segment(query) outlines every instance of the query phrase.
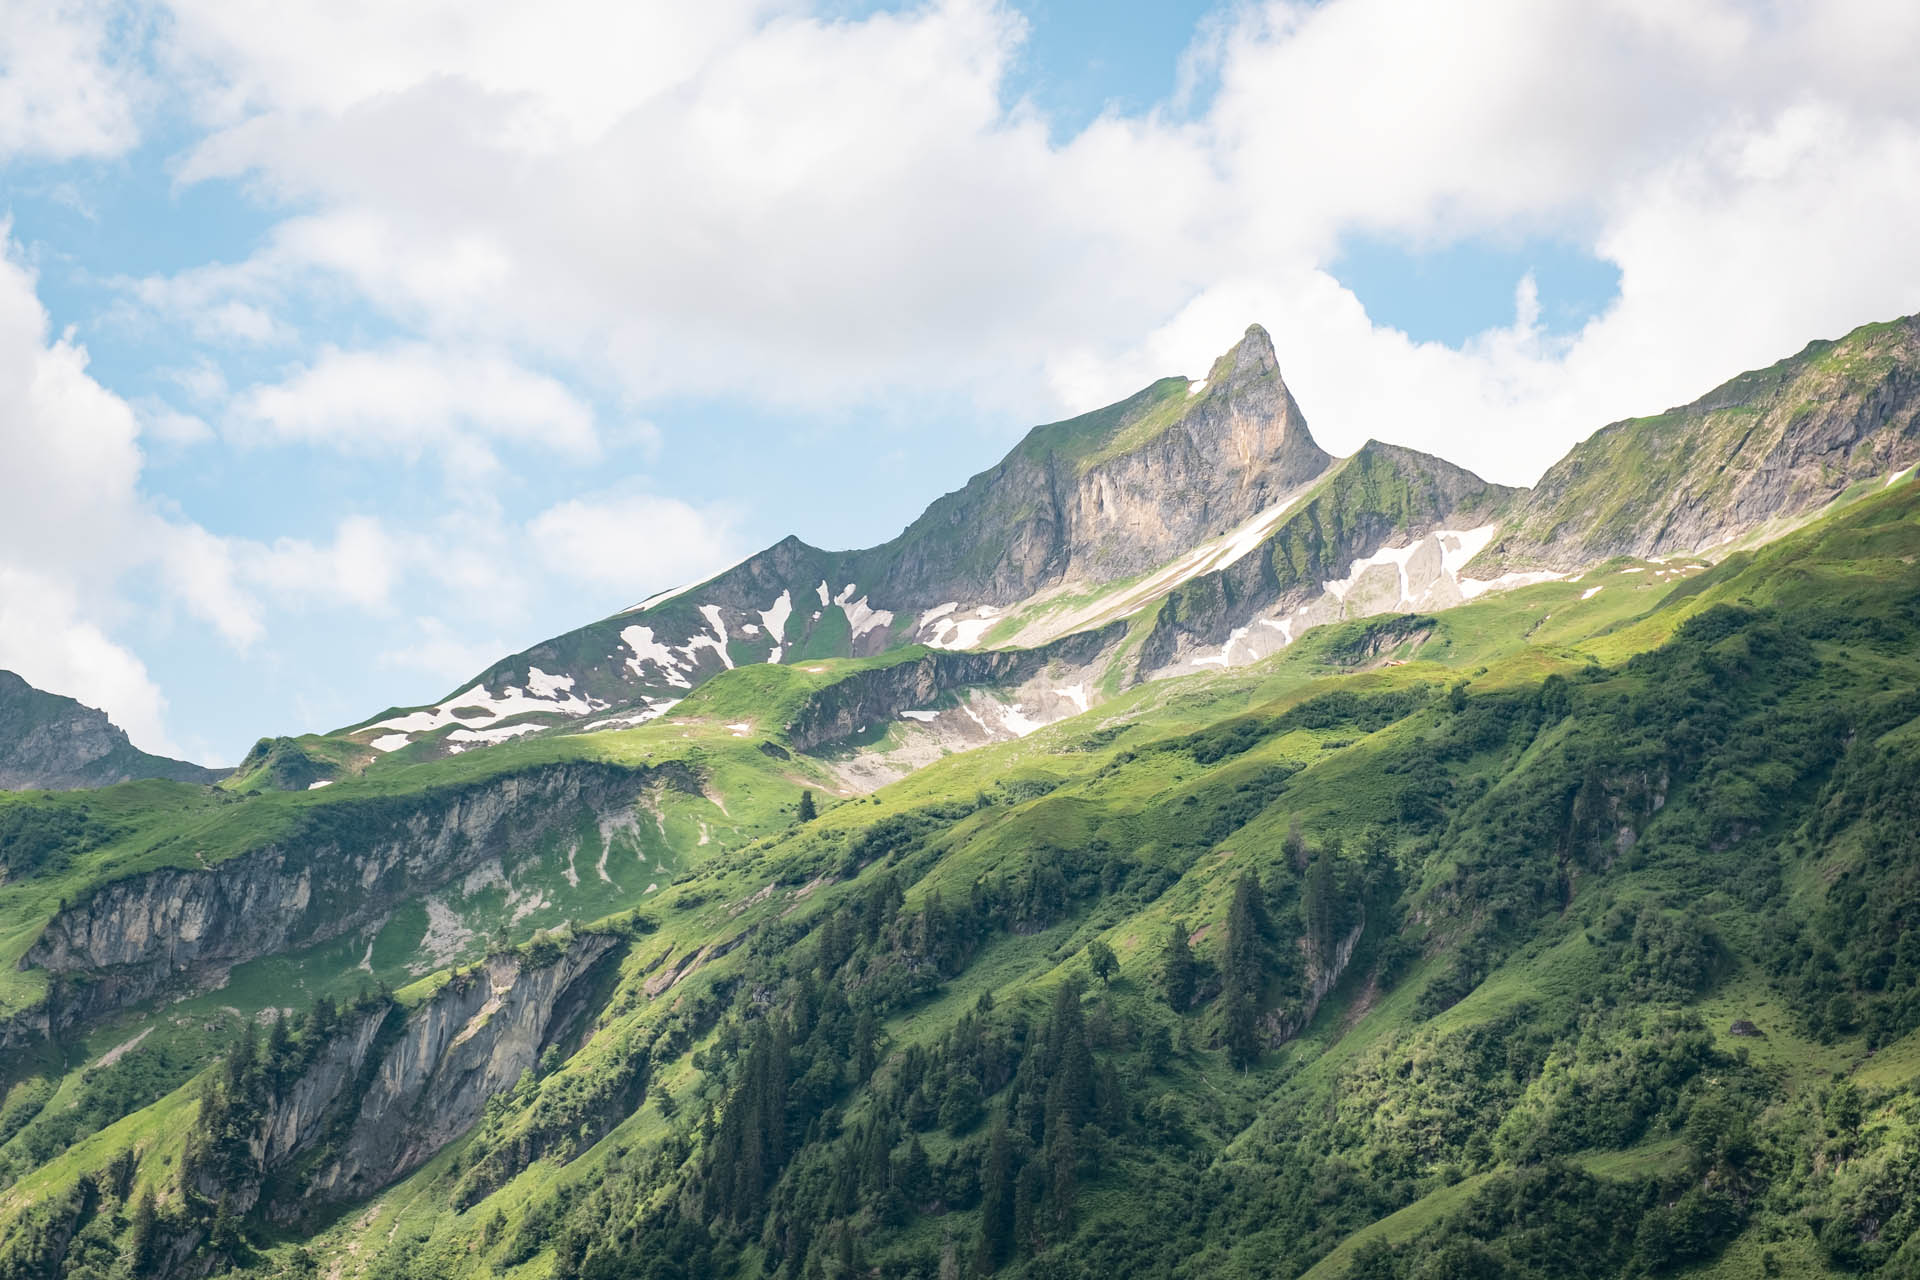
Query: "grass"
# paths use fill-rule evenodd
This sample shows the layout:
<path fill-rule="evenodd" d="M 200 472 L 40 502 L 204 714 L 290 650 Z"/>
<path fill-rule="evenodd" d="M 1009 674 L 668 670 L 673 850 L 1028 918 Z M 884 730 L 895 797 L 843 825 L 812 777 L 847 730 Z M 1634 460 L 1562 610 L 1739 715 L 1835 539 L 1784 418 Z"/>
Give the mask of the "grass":
<path fill-rule="evenodd" d="M 1617 663 L 1670 637 L 1681 620 L 1722 601 L 1859 605 L 1903 591 L 1920 538 L 1920 489 L 1876 493 L 1727 569 L 1654 580 L 1652 566 L 1618 561 L 1574 582 L 1545 584 L 1447 611 L 1405 665 L 1355 669 L 1345 658 L 1373 622 L 1331 625 L 1260 665 L 1114 692 L 1110 702 L 1028 738 L 947 758 L 870 797 L 831 805 L 806 827 L 793 827 L 787 806 L 825 774 L 803 756 L 780 762 L 759 750 L 807 700 L 852 674 L 916 655 L 740 669 L 708 683 L 666 719 L 621 734 L 544 738 L 426 764 L 388 762 L 322 792 L 239 797 L 175 784 L 134 784 L 88 797 L 129 833 L 51 877 L 0 885 L 0 947 L 32 933 L 59 895 L 140 866 L 199 865 L 289 830 L 302 814 L 373 799 L 414 796 L 556 762 L 689 763 L 702 771 L 704 795 L 660 788 L 606 848 L 590 820 L 514 851 L 500 869 L 509 884 L 435 885 L 434 894 L 476 939 L 535 897 L 546 900 L 514 922 L 519 932 L 641 908 L 656 928 L 633 947 L 593 1037 L 540 1088 L 593 1079 L 622 1034 L 652 1029 L 748 972 L 748 947 L 703 965 L 658 1001 L 634 995 L 663 951 L 679 957 L 781 920 L 803 921 L 868 889 L 884 865 L 837 880 L 848 845 L 876 821 L 985 795 L 990 803 L 930 834 L 906 893 L 915 904 L 936 886 L 952 900 L 979 879 L 1056 851 L 1098 847 L 1168 867 L 1172 880 L 1148 902 L 1093 907 L 1037 933 L 1000 935 L 942 992 L 888 1022 L 892 1047 L 931 1042 L 990 990 L 999 1006 L 1040 1013 L 1053 986 L 1085 968 L 1085 943 L 1104 937 L 1122 960 L 1110 997 L 1131 1015 L 1171 1019 L 1150 997 L 1158 942 L 1174 918 L 1211 931 L 1196 949 L 1216 958 L 1233 882 L 1244 865 L 1270 866 L 1292 820 L 1351 839 L 1395 819 L 1383 771 L 1396 753 L 1444 726 L 1443 698 L 1369 734 L 1341 727 L 1276 733 L 1209 767 L 1178 743 L 1187 733 L 1237 717 L 1277 716 L 1332 688 L 1369 695 L 1467 681 L 1471 696 L 1530 686 L 1549 674 Z M 1412 934 L 1433 949 L 1363 1011 L 1360 974 L 1335 991 L 1305 1035 L 1243 1075 L 1210 1051 L 1185 1054 L 1155 1086 L 1195 1100 L 1195 1123 L 1223 1161 L 1256 1158 L 1262 1118 L 1327 1107 L 1356 1066 L 1417 1034 L 1443 1039 L 1489 1025 L 1526 1006 L 1576 1007 L 1606 980 L 1605 959 L 1580 926 L 1610 895 L 1662 892 L 1668 872 L 1656 863 L 1585 884 L 1562 920 L 1546 920 L 1463 1000 L 1424 1024 L 1414 1013 L 1420 991 L 1444 964 L 1445 934 Z M 239 965 L 223 990 L 122 1016 L 87 1038 L 86 1062 L 151 1024 L 154 1036 L 207 1035 L 259 1010 L 385 978 L 416 1004 L 448 979 L 412 971 L 426 908 L 412 901 L 370 932 Z M 488 1267 L 476 1238 L 482 1216 L 500 1208 L 513 1221 L 603 1171 L 617 1148 L 646 1149 L 667 1131 L 647 1106 L 565 1167 L 536 1163 L 472 1213 L 452 1215 L 443 1198 L 460 1156 L 457 1146 L 309 1243 L 356 1273 L 371 1265 L 384 1243 L 417 1237 Z M 1909 1036 L 1865 1060 L 1860 1044 L 1821 1045 L 1800 1037 L 1761 975 L 1739 965 L 1694 1005 L 1726 1052 L 1741 1050 L 1798 1092 L 1850 1070 L 1881 1088 L 1905 1084 L 1920 1067 L 1920 1040 Z M 181 1090 L 87 1138 L 0 1197 L 0 1219 L 131 1144 L 165 1154 L 185 1124 Z M 1453 1213 L 1487 1176 L 1484 1171 L 1426 1193 L 1346 1238 L 1308 1274 L 1334 1276 L 1365 1239 L 1404 1240 Z M 1213 848 L 1179 853 L 1187 827 L 1278 766 L 1298 766 L 1282 794 Z M 1622 1151 L 1580 1152 L 1580 1164 L 1602 1177 L 1638 1178 L 1669 1170 L 1677 1150 L 1665 1136 Z M 46 1101 L 15 1080 L 8 1105 L 59 1105 L 79 1090 L 78 1061 L 45 1067 Z M 662 1066 L 662 1080 L 693 1113 L 716 1086 L 683 1055 Z M 1910 676 L 1910 663 L 1834 649 L 1835 673 Z M 1453 867 L 1439 854 L 1414 877 L 1413 901 L 1427 903 Z M 1740 1276 L 1760 1245 L 1740 1240 L 1709 1273 Z M 1125 1198 L 1111 1184 L 1088 1191 L 1087 1214 L 1124 1213 Z M 1521 773 L 1541 766 L 1555 742 L 1550 734 L 1504 768 Z M 1751 1017 L 1769 1032 L 1765 1042 L 1726 1037 L 1732 1017 Z M 897 1239 L 908 1250 L 937 1238 L 957 1217 Z M 1462 777 L 1493 774 L 1488 757 L 1460 764 Z M 1715 900 L 1702 909 L 1732 920 L 1738 908 Z M 604 851 L 616 892 L 593 870 Z M 0 983 L 31 981 L 7 965 Z M 512 1274 L 539 1274 L 540 1258 Z"/>

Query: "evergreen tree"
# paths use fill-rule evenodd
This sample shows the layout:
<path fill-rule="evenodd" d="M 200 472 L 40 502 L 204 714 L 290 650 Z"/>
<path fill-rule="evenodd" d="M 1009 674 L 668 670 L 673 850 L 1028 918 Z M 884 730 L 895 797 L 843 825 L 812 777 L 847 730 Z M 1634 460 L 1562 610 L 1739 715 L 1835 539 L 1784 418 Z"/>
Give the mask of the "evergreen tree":
<path fill-rule="evenodd" d="M 1283 843 L 1283 849 L 1289 864 L 1297 871 L 1306 871 L 1308 863 L 1308 851 L 1300 821 L 1296 818 L 1290 820 L 1287 834 Z"/>
<path fill-rule="evenodd" d="M 1162 991 L 1170 1007 L 1177 1012 L 1184 1012 L 1192 1005 L 1197 981 L 1196 964 L 1189 945 L 1185 924 L 1176 920 L 1171 923 L 1163 957 L 1161 976 Z"/>
<path fill-rule="evenodd" d="M 1233 1065 L 1244 1069 L 1259 1058 L 1257 1020 L 1266 974 L 1269 926 L 1262 903 L 1258 880 L 1252 872 L 1245 872 L 1238 880 L 1228 918 L 1224 1004 L 1226 1045 Z"/>
<path fill-rule="evenodd" d="M 802 823 L 809 822 L 817 818 L 817 810 L 814 794 L 811 790 L 803 790 L 802 794 L 798 803 L 797 820 Z"/>
<path fill-rule="evenodd" d="M 981 1230 L 973 1266 L 976 1275 L 992 1274 L 1010 1256 L 1015 1235 L 1015 1179 L 1010 1138 L 1003 1119 L 996 1118 L 990 1136 L 982 1169 Z"/>
<path fill-rule="evenodd" d="M 1077 1191 L 1078 1150 L 1074 1129 L 1062 1124 L 1049 1132 L 1048 1159 L 1050 1182 L 1047 1200 L 1047 1220 L 1045 1225 L 1056 1239 L 1063 1238 L 1070 1230 Z"/>
<path fill-rule="evenodd" d="M 133 1208 L 127 1238 L 126 1255 L 129 1272 L 135 1276 L 147 1275 L 153 1259 L 156 1211 L 154 1194 L 150 1186 L 143 1189 Z"/>
<path fill-rule="evenodd" d="M 1309 870 L 1303 895 L 1303 905 L 1308 943 L 1314 962 L 1324 970 L 1330 963 L 1333 949 L 1337 941 L 1337 895 L 1332 874 L 1333 848 L 1324 848 L 1313 860 Z"/>
<path fill-rule="evenodd" d="M 277 1082 L 293 1065 L 294 1047 L 290 1028 L 286 1019 L 276 1013 L 268 1034 L 265 1058 L 267 1073 Z"/>
<path fill-rule="evenodd" d="M 1049 1132 L 1062 1125 L 1077 1129 L 1091 1118 L 1094 1099 L 1093 1063 L 1080 1004 L 1080 991 L 1076 981 L 1070 979 L 1057 987 L 1047 1035 L 1048 1081 L 1044 1124 Z"/>

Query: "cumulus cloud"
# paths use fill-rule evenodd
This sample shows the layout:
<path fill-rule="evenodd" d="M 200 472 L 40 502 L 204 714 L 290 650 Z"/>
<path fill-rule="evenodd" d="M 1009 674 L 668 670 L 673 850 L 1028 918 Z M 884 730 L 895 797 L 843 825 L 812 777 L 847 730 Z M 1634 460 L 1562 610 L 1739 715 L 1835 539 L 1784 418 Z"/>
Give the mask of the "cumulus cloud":
<path fill-rule="evenodd" d="M 1907 238 L 1877 233 L 1920 216 L 1920 177 L 1909 156 L 1920 133 L 1920 19 L 1895 0 L 1758 5 L 1722 0 L 1551 5 L 1505 0 L 1435 6 L 1388 0 L 1256 4 L 1209 29 L 1203 54 L 1215 91 L 1197 115 L 1104 116 L 1064 142 L 1005 88 L 1025 22 L 991 0 L 953 0 L 833 22 L 794 4 L 559 6 L 530 25 L 507 5 L 353 10 L 305 0 L 263 16 L 249 5 L 177 0 L 169 49 L 211 130 L 184 161 L 184 178 L 240 177 L 307 206 L 200 304 L 216 325 L 223 300 L 261 307 L 261 291 L 341 282 L 439 350 L 511 350 L 595 372 L 634 399 L 721 394 L 805 408 L 960 391 L 1025 416 L 1100 403 L 1169 371 L 1197 372 L 1252 319 L 1266 323 L 1330 439 L 1355 445 L 1369 434 L 1437 449 L 1519 481 L 1607 417 L 1659 408 L 1811 337 L 1912 308 L 1920 283 Z M 1553 236 L 1580 244 L 1622 269 L 1621 298 L 1582 333 L 1551 339 L 1526 315 L 1457 349 L 1415 342 L 1374 322 L 1327 272 L 1343 238 L 1361 232 L 1430 247 L 1468 236 Z M 332 352 L 309 374 L 246 405 L 279 435 L 363 443 L 319 369 L 377 380 L 368 358 Z M 512 433 L 440 407 L 412 369 L 394 399 L 445 440 Z M 405 441 L 400 416 L 355 409 L 373 432 Z M 1811 235 L 1857 215 L 1873 234 Z"/>
<path fill-rule="evenodd" d="M 115 26 L 132 22 L 122 5 L 101 0 L 10 0 L 0 8 L 0 162 L 13 157 L 59 160 L 82 156 L 112 156 L 129 149 L 139 138 L 133 109 L 143 93 L 143 78 L 128 63 L 122 43 L 113 39 Z"/>
<path fill-rule="evenodd" d="M 142 746 L 164 751 L 170 744 L 163 722 L 165 700 L 140 658 L 111 633 L 128 612 L 119 590 L 123 576 L 142 563 L 180 563 L 186 530 L 160 519 L 138 488 L 142 463 L 135 415 L 124 402 L 100 386 L 87 372 L 87 352 L 68 335 L 51 336 L 32 273 L 17 259 L 6 224 L 0 225 L 0 453 L 0 621 L 0 663 L 38 686 L 104 709 Z M 228 603 L 190 590 L 182 601 L 204 617 L 213 617 Z"/>
<path fill-rule="evenodd" d="M 649 593 L 708 576 L 740 558 L 744 549 L 736 512 L 725 506 L 698 506 L 673 498 L 637 494 L 565 501 L 542 512 L 529 523 L 528 532 L 543 565 L 552 572 L 582 582 L 623 590 L 637 599 Z"/>
<path fill-rule="evenodd" d="M 562 383 L 496 354 L 455 353 L 419 343 L 378 350 L 323 349 L 313 363 L 278 382 L 253 387 L 237 398 L 229 414 L 230 432 L 244 441 L 264 439 L 325 445 L 352 452 L 417 456 L 430 450 L 445 454 L 467 470 L 489 470 L 495 463 L 489 444 L 502 439 L 539 447 L 579 461 L 594 456 L 599 448 L 594 410 Z"/>
<path fill-rule="evenodd" d="M 65 624 L 116 636 L 130 545 L 175 599 L 235 647 L 261 649 L 279 613 L 327 607 L 382 614 L 395 630 L 389 668 L 445 673 L 479 665 L 468 637 L 510 633 L 567 606 L 550 582 L 635 597 L 714 570 L 743 550 L 746 509 L 615 490 L 557 504 L 502 460 L 585 468 L 631 447 L 668 460 L 701 444 L 675 429 L 676 408 L 701 398 L 777 411 L 831 437 L 831 416 L 870 408 L 909 423 L 911 406 L 969 396 L 1011 425 L 1103 404 L 1165 373 L 1197 374 L 1253 320 L 1266 324 L 1317 435 L 1342 452 L 1371 436 L 1431 449 L 1506 482 L 1526 482 L 1577 438 L 1611 418 L 1662 409 L 1820 337 L 1920 306 L 1920 9 L 1904 0 L 1278 1 L 1223 7 L 1187 56 L 1179 102 L 1135 117 L 1109 112 L 1067 137 L 1010 89 L 1026 25 L 1008 2 L 944 0 L 842 20 L 811 0 L 567 0 L 535 9 L 507 0 L 344 6 L 325 0 L 155 0 L 131 25 L 198 135 L 173 161 L 181 184 L 228 182 L 280 216 L 244 258 L 123 283 L 129 305 L 199 343 L 203 360 L 176 374 L 182 404 L 128 407 L 93 381 L 77 339 L 52 333 L 21 267 L 0 278 L 0 431 L 35 480 L 0 517 L 3 564 L 70 584 Z M 1356 234 L 1419 251 L 1464 241 L 1559 240 L 1618 266 L 1619 295 L 1574 333 L 1548 330 L 1531 280 L 1515 279 L 1512 318 L 1456 345 L 1420 341 L 1379 322 L 1335 274 L 1341 248 Z M 140 445 L 331 450 L 339 474 L 429 458 L 449 472 L 447 509 L 333 516 L 322 533 L 220 537 L 142 499 Z M 0 155 L 106 155 L 131 145 L 143 83 L 102 33 L 111 10 L 85 0 L 25 0 L 0 15 Z M 47 55 L 21 71 L 22 41 Z"/>

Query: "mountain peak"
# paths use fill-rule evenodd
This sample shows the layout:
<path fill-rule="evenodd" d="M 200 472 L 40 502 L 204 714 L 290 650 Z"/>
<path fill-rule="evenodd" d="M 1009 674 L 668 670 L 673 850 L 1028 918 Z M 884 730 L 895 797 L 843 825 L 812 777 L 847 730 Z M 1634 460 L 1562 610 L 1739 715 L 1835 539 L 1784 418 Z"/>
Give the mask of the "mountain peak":
<path fill-rule="evenodd" d="M 206 783 L 224 776 L 224 772 L 152 755 L 134 748 L 123 731 L 103 712 L 64 696 L 43 692 L 12 671 L 0 670 L 0 790 L 57 790 L 101 786 L 137 778 L 155 777 Z"/>
<path fill-rule="evenodd" d="M 1249 325 L 1241 339 L 1213 362 L 1205 381 L 1209 389 L 1221 387 L 1236 388 L 1270 377 L 1280 379 L 1278 360 L 1270 336 L 1263 326 L 1255 323 Z"/>

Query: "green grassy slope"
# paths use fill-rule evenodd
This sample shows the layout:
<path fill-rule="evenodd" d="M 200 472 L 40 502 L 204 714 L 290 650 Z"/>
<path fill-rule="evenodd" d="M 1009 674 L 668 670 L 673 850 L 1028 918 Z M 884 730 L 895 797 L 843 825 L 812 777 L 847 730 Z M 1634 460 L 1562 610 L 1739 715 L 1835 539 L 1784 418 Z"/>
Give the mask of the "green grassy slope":
<path fill-rule="evenodd" d="M 581 1044 L 497 1099 L 474 1131 L 371 1203 L 289 1233 L 184 1194 L 172 1175 L 205 1056 L 257 1010 L 352 988 L 359 951 L 274 957 L 198 1001 L 135 1012 L 9 1079 L 0 1121 L 0 1275 L 34 1275 L 63 1231 L 86 1257 L 125 1266 L 147 1186 L 162 1224 L 214 1231 L 198 1257 L 260 1274 L 537 1276 L 943 1274 L 1251 1276 L 1903 1274 L 1920 1242 L 1913 1169 L 1920 1166 L 1920 958 L 1907 927 L 1920 903 L 1908 820 L 1920 793 L 1920 484 L 1869 495 L 1792 537 L 1700 572 L 1628 561 L 1438 614 L 1328 626 L 1262 665 L 1126 690 L 1085 717 L 941 762 L 799 825 L 783 810 L 814 765 L 770 757 L 725 726 L 793 692 L 733 678 L 706 686 L 711 715 L 598 739 L 536 741 L 417 768 L 419 778 L 552 752 L 599 750 L 638 762 L 696 752 L 716 786 L 667 819 L 675 876 L 638 901 L 632 940 Z M 229 800 L 156 784 L 97 793 L 93 818 L 137 829 L 56 872 L 0 886 L 45 895 L 112 860 L 169 856 L 157 833 L 279 822 L 339 791 L 411 785 L 398 764 L 314 794 Z M 412 976 L 418 953 L 399 914 L 371 941 L 364 981 Z M 525 885 L 568 889 L 558 847 L 528 852 Z M 607 1082 L 641 1073 L 646 1103 L 616 1106 Z M 482 883 L 469 918 L 512 914 Z"/>
<path fill-rule="evenodd" d="M 1770 367 L 1745 373 L 1686 406 L 1606 426 L 1572 450 L 1516 502 L 1487 560 L 1521 568 L 1541 561 L 1555 566 L 1625 551 L 1647 554 L 1705 546 L 1705 529 L 1783 528 L 1855 483 L 1875 484 L 1920 459 L 1920 420 L 1914 417 L 1914 391 L 1920 387 L 1920 316 L 1860 327 L 1837 341 L 1819 341 Z"/>

